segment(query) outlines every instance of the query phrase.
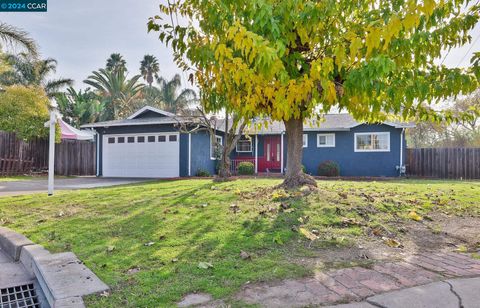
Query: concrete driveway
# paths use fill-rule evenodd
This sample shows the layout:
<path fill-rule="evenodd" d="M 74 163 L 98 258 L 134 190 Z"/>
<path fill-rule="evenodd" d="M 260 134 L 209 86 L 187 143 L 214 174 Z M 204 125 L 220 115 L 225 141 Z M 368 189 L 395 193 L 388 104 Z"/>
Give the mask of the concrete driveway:
<path fill-rule="evenodd" d="M 148 181 L 153 179 L 123 178 L 108 178 L 86 177 L 77 177 L 75 178 L 65 178 L 55 179 L 55 190 L 72 190 L 105 187 L 135 183 L 138 183 Z M 29 180 L 14 181 L 8 182 L 0 182 L 0 196 L 11 196 L 38 193 L 43 193 L 47 194 L 47 178 L 36 178 Z"/>

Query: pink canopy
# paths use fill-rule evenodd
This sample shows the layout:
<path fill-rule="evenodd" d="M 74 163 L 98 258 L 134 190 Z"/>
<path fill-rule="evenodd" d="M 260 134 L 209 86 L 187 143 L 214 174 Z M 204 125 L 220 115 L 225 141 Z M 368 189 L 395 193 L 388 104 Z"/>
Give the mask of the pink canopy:
<path fill-rule="evenodd" d="M 93 132 L 89 131 L 76 129 L 65 122 L 59 117 L 57 119 L 59 126 L 60 124 L 61 132 L 61 139 L 67 139 L 86 140 L 93 140 L 94 136 Z"/>

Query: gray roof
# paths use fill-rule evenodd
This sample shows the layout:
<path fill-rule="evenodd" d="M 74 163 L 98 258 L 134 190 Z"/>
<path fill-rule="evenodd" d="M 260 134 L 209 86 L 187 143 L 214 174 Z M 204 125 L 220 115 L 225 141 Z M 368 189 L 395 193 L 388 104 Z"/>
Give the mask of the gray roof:
<path fill-rule="evenodd" d="M 138 112 L 126 119 L 101 122 L 83 125 L 82 128 L 108 127 L 115 126 L 149 125 L 164 124 L 191 123 L 199 123 L 198 119 L 194 117 L 177 116 L 150 107 L 142 108 L 162 113 L 162 117 L 144 118 L 134 118 L 140 113 Z M 350 114 L 343 113 L 341 114 L 327 114 L 322 116 L 320 120 L 312 119 L 307 120 L 304 126 L 304 131 L 347 131 L 355 127 L 365 123 L 356 121 Z M 249 134 L 277 134 L 286 131 L 283 122 L 257 119 L 254 124 L 246 129 Z M 414 127 L 413 123 L 391 122 L 383 122 L 383 124 L 398 128 L 403 128 Z M 218 130 L 225 131 L 225 121 L 221 119 L 215 121 Z M 259 128 L 256 124 L 264 124 Z"/>
<path fill-rule="evenodd" d="M 366 123 L 357 121 L 349 114 L 343 113 L 341 114 L 327 114 L 322 116 L 319 120 L 315 119 L 308 119 L 304 124 L 304 131 L 347 131 L 355 127 Z M 268 124 L 263 126 L 259 129 L 252 125 L 247 131 L 252 134 L 276 134 L 285 132 L 285 127 L 282 121 L 270 121 L 256 121 L 262 123 L 266 122 Z M 397 128 L 405 128 L 414 127 L 415 125 L 411 123 L 395 122 L 392 121 L 380 123 Z M 374 125 L 378 123 L 370 123 Z"/>
<path fill-rule="evenodd" d="M 182 120 L 171 117 L 160 117 L 156 118 L 149 118 L 127 119 L 99 122 L 83 125 L 80 127 L 85 128 L 107 127 L 118 126 L 124 126 L 141 125 L 164 124 L 172 124 L 177 123 Z"/>

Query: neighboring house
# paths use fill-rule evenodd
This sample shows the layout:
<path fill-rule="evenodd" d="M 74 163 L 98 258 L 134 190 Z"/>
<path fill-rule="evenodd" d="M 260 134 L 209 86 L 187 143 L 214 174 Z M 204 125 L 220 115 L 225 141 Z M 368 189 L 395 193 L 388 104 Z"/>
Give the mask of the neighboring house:
<path fill-rule="evenodd" d="M 148 106 L 141 109 L 126 119 L 88 124 L 83 128 L 93 128 L 97 134 L 97 175 L 108 177 L 176 177 L 193 176 L 201 169 L 214 175 L 216 169 L 215 146 L 214 138 L 222 145 L 224 132 L 221 124 L 212 138 L 207 129 L 199 129 L 198 125 L 192 118 L 180 117 L 170 113 Z M 330 114 L 324 116 L 324 121 L 310 121 L 305 124 L 303 139 L 304 146 L 303 163 L 308 174 L 316 175 L 318 166 L 322 161 L 333 160 L 339 164 L 341 176 L 398 176 L 403 166 L 406 148 L 404 130 L 412 125 L 403 123 L 389 122 L 378 124 L 368 124 L 358 123 L 349 114 Z M 252 130 L 238 142 L 231 156 L 235 166 L 239 161 L 250 161 L 255 164 L 256 173 L 286 171 L 286 156 L 288 144 L 283 123 L 274 122 L 260 130 Z M 189 132 L 178 127 L 188 128 Z"/>

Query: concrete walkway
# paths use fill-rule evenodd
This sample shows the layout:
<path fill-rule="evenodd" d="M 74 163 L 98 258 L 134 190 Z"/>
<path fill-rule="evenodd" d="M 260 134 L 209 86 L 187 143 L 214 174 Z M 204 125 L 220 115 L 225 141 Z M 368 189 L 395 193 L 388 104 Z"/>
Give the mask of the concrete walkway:
<path fill-rule="evenodd" d="M 456 279 L 431 283 L 426 285 L 410 288 L 369 297 L 365 301 L 333 306 L 327 306 L 331 308 L 373 308 L 377 307 L 394 308 L 475 308 L 480 307 L 480 278 L 468 278 L 464 279 Z"/>
<path fill-rule="evenodd" d="M 113 178 L 91 177 L 77 177 L 73 178 L 65 178 L 55 179 L 55 190 L 71 190 L 104 187 L 127 184 L 144 182 L 153 179 L 125 178 Z M 47 193 L 47 178 L 42 177 L 37 179 L 6 182 L 0 182 L 0 196 L 8 196 L 23 195 L 37 193 Z"/>
<path fill-rule="evenodd" d="M 248 285 L 236 295 L 237 299 L 247 303 L 264 307 L 307 307 L 342 303 L 355 302 L 349 305 L 339 307 L 382 307 L 393 308 L 402 307 L 415 308 L 419 307 L 430 308 L 448 308 L 452 307 L 475 308 L 480 308 L 480 264 L 480 260 L 473 259 L 464 254 L 456 253 L 440 253 L 429 252 L 419 254 L 398 263 L 378 263 L 369 268 L 356 267 L 333 270 L 323 273 L 318 273 L 315 277 L 309 278 L 284 280 L 280 282 Z"/>

